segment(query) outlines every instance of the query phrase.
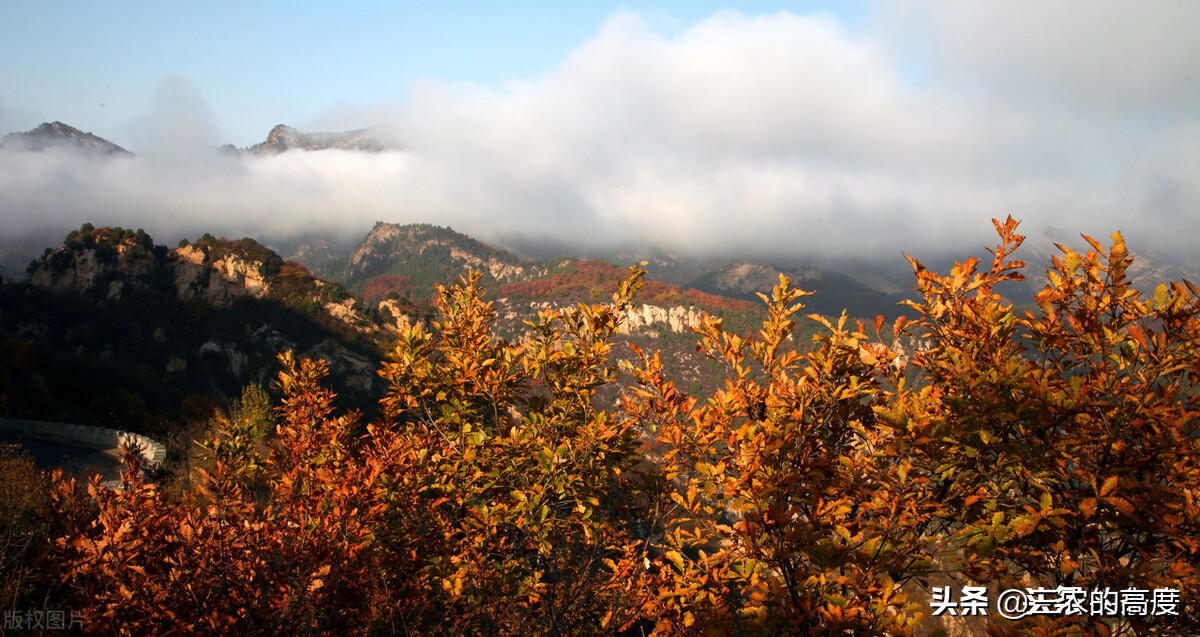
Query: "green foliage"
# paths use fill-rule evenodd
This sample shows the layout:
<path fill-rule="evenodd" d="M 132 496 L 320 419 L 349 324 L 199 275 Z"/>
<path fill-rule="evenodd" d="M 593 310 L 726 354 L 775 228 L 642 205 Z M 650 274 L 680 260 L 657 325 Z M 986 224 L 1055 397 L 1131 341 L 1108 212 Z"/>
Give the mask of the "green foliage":
<path fill-rule="evenodd" d="M 386 277 L 401 277 L 405 287 L 396 289 L 419 305 L 425 306 L 431 303 L 439 285 L 456 279 L 462 272 L 465 264 L 457 255 L 472 255 L 482 260 L 514 265 L 519 259 L 508 253 L 494 248 L 450 229 L 428 224 L 410 224 L 401 226 L 391 226 L 392 232 L 372 246 L 368 259 L 358 264 L 355 271 L 345 277 L 344 282 L 350 289 L 365 291 L 364 287 L 380 276 L 386 281 L 396 282 Z M 488 273 L 484 273 L 483 278 L 486 287 L 492 288 L 496 280 Z M 381 284 L 376 283 L 368 296 L 373 299 Z M 388 224 L 378 223 L 372 233 Z"/>
<path fill-rule="evenodd" d="M 278 426 L 269 395 L 261 385 L 252 383 L 244 386 L 240 398 L 233 400 L 227 410 L 217 410 L 209 422 L 209 439 L 204 447 L 211 452 L 213 459 L 226 465 L 233 476 L 251 483 L 256 479 L 263 465 L 267 438 Z"/>
<path fill-rule="evenodd" d="M 92 223 L 85 223 L 78 230 L 70 231 L 64 241 L 64 247 L 93 246 L 98 246 L 114 248 L 121 244 L 130 243 L 149 249 L 153 246 L 153 240 L 143 229 L 139 228 L 135 230 L 123 228 L 119 226 L 96 228 Z"/>

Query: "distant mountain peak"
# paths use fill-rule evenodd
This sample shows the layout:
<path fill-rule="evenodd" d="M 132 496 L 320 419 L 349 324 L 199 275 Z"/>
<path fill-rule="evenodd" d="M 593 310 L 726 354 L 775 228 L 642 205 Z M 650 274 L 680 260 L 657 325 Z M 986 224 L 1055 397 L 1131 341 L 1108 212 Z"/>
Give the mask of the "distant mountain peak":
<path fill-rule="evenodd" d="M 428 224 L 398 224 L 378 222 L 348 258 L 344 270 L 339 278 L 352 287 L 380 275 L 408 272 L 416 298 L 427 299 L 437 284 L 453 282 L 468 267 L 484 270 L 495 280 L 511 280 L 524 275 L 524 263 L 519 257 L 493 247 L 449 228 Z"/>
<path fill-rule="evenodd" d="M 305 133 L 284 124 L 278 124 L 269 132 L 265 141 L 246 148 L 247 152 L 254 154 L 276 154 L 295 149 L 312 151 L 333 149 L 372 152 L 380 152 L 397 149 L 391 141 L 392 134 L 383 127 L 375 127 L 339 132 L 323 132 Z"/>
<path fill-rule="evenodd" d="M 0 142 L 0 148 L 27 151 L 40 151 L 50 148 L 64 148 L 102 155 L 131 155 L 131 153 L 122 147 L 89 132 L 84 132 L 58 121 L 41 124 L 30 131 L 9 133 Z"/>

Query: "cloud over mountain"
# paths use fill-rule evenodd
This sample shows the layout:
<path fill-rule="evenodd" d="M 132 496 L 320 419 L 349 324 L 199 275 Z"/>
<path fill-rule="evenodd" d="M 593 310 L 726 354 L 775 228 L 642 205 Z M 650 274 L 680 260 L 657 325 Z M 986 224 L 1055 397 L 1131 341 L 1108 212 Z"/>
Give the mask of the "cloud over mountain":
<path fill-rule="evenodd" d="M 319 231 L 360 236 L 375 220 L 448 224 L 486 240 L 532 240 L 600 244 L 645 241 L 688 249 L 787 253 L 888 252 L 990 240 L 988 218 L 1013 214 L 1031 231 L 1052 227 L 1103 234 L 1122 228 L 1133 242 L 1177 249 L 1200 229 L 1200 79 L 1195 72 L 1200 50 L 1190 32 L 1200 17 L 1192 4 L 1140 12 L 1090 4 L 907 4 L 877 6 L 866 28 L 851 30 L 831 16 L 716 14 L 677 33 L 661 33 L 635 13 L 619 12 L 550 72 L 494 88 L 427 81 L 410 86 L 404 105 L 339 105 L 321 118 L 328 131 L 339 113 L 370 114 L 376 121 L 346 121 L 345 129 L 376 123 L 393 126 L 405 152 L 292 151 L 269 157 L 224 157 L 213 151 L 219 128 L 198 91 L 181 79 L 171 80 L 134 137 L 136 158 L 93 163 L 66 154 L 44 153 L 35 160 L 0 151 L 0 213 L 20 226 L 59 221 L 72 226 L 84 220 L 145 227 L 157 236 L 207 231 L 267 235 Z"/>

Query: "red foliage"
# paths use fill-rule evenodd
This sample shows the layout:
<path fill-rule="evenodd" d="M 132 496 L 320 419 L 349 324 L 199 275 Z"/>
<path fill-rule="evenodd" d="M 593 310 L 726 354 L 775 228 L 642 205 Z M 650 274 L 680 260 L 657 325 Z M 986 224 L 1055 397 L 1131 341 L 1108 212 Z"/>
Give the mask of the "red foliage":
<path fill-rule="evenodd" d="M 384 299 L 393 292 L 405 297 L 411 297 L 412 293 L 411 285 L 407 277 L 393 274 L 385 274 L 371 278 L 364 283 L 361 292 L 364 300 L 373 305 Z"/>

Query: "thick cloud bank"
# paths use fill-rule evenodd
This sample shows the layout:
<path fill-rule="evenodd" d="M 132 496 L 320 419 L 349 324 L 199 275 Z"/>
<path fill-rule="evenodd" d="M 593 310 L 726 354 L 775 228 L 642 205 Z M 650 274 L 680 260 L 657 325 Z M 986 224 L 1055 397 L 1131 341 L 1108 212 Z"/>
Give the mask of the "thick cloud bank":
<path fill-rule="evenodd" d="M 831 16 L 717 14 L 677 34 L 656 33 L 635 13 L 619 12 L 550 73 L 495 88 L 427 82 L 411 86 L 403 107 L 339 106 L 342 111 L 386 113 L 406 150 L 379 154 L 293 151 L 270 157 L 227 157 L 217 153 L 219 123 L 186 80 L 170 80 L 132 137 L 137 158 L 98 161 L 63 152 L 0 153 L 0 216 L 9 230 L 91 222 L 142 227 L 163 238 L 205 232 L 284 237 L 319 231 L 344 238 L 363 234 L 374 220 L 440 223 L 490 240 L 566 242 L 601 247 L 647 243 L 694 251 L 869 255 L 990 241 L 990 217 L 1014 214 L 1031 233 L 1061 229 L 1105 235 L 1118 228 L 1143 247 L 1187 250 L 1200 229 L 1200 41 L 1192 36 L 1200 4 L 1115 8 L 1103 3 L 883 4 L 865 27 L 850 30 Z"/>

